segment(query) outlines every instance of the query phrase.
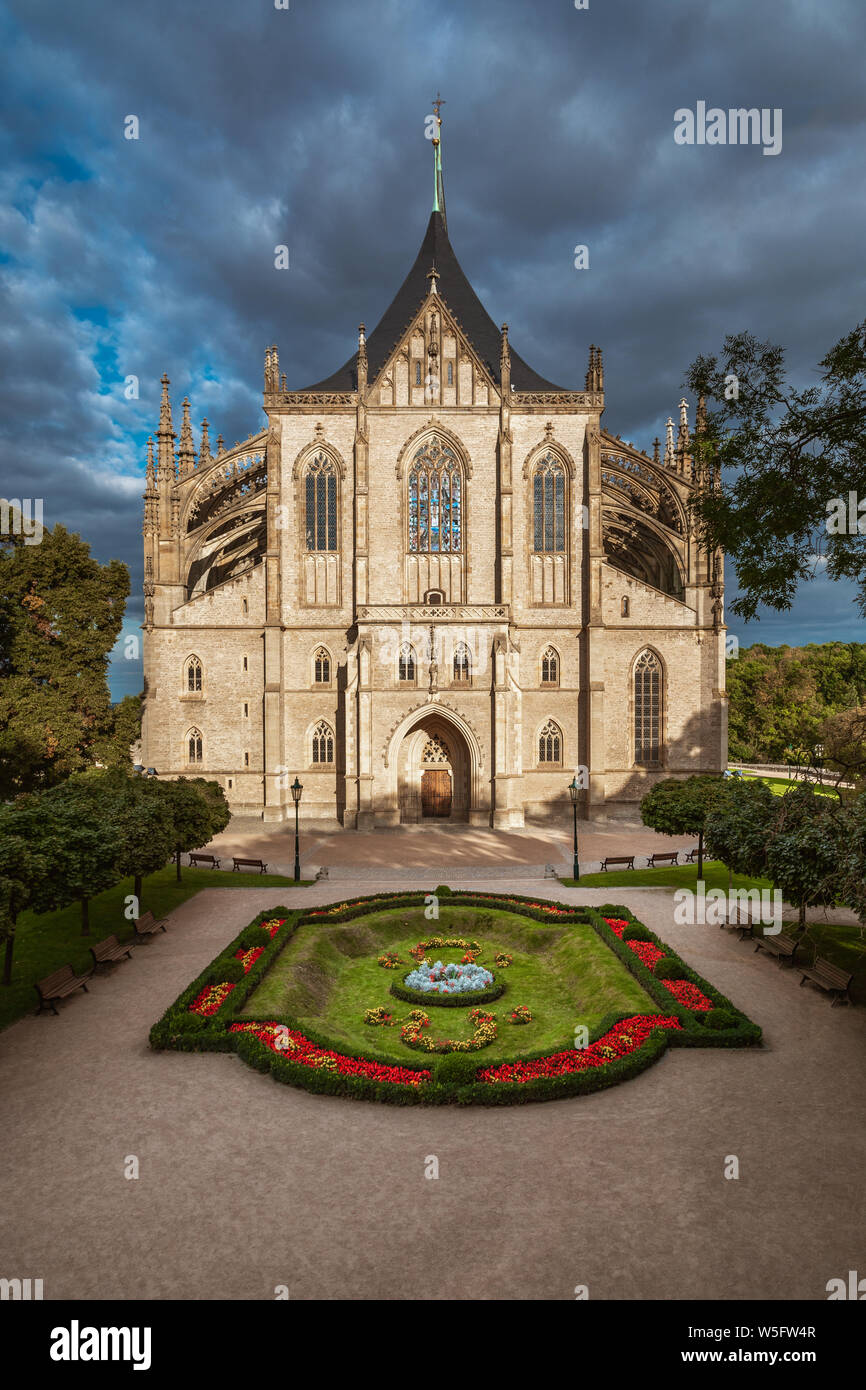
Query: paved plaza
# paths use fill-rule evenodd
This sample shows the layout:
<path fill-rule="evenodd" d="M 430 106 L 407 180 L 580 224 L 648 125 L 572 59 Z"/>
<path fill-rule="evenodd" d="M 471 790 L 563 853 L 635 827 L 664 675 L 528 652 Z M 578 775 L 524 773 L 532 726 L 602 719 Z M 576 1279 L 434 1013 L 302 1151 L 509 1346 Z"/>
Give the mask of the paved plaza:
<path fill-rule="evenodd" d="M 568 902 L 621 901 L 765 1029 L 765 1046 L 755 1050 L 671 1050 L 639 1077 L 596 1095 L 509 1108 L 403 1108 L 314 1095 L 277 1084 L 230 1055 L 150 1052 L 146 1036 L 152 1023 L 229 939 L 261 909 L 281 904 L 310 905 L 389 888 L 389 880 L 365 878 L 299 889 L 206 889 L 173 913 L 168 931 L 92 982 L 91 991 L 62 1005 L 59 1018 L 28 1016 L 0 1035 L 0 1126 L 4 1135 L 3 1272 L 44 1279 L 45 1298 L 270 1299 L 283 1283 L 293 1299 L 572 1299 L 576 1285 L 587 1284 L 591 1298 L 824 1299 L 827 1280 L 863 1266 L 861 1180 L 864 1161 L 866 1010 L 837 1007 L 727 931 L 673 925 L 671 890 L 577 890 L 546 882 L 544 896 Z M 509 878 L 510 891 L 540 892 L 538 879 Z M 432 889 L 441 878 L 439 871 L 420 871 L 415 886 Z M 728 1155 L 739 1158 L 739 1180 L 723 1177 Z M 425 1180 L 425 1159 L 439 1158 L 439 1180 Z M 139 1159 L 139 1179 L 123 1177 L 128 1155 Z"/>

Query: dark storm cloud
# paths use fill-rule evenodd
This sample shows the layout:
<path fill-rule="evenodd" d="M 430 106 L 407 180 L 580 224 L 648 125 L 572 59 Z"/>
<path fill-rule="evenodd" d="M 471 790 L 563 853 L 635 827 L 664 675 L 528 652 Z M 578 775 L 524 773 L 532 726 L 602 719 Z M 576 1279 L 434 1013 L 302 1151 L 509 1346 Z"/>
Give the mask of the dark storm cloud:
<path fill-rule="evenodd" d="M 156 427 L 160 373 L 169 371 L 175 412 L 188 392 L 196 430 L 204 413 L 229 444 L 260 428 L 263 345 L 277 340 L 289 384 L 301 386 L 327 375 L 351 353 L 358 321 L 374 326 L 415 257 L 430 207 L 431 162 L 422 127 L 436 89 L 442 88 L 449 231 L 464 268 L 496 322 L 508 319 L 515 347 L 538 371 L 565 386 L 581 386 L 589 341 L 605 346 L 608 427 L 646 448 L 676 408 L 687 363 L 742 327 L 785 344 L 797 381 L 811 381 L 818 358 L 863 314 L 862 42 L 866 25 L 859 0 L 717 5 L 592 0 L 587 12 L 565 0 L 439 0 L 293 0 L 286 12 L 270 4 L 159 0 L 40 7 L 14 0 L 0 18 L 7 77 L 1 96 L 3 169 L 0 412 L 3 432 L 2 491 L 45 497 L 46 520 L 79 529 L 103 560 L 117 554 L 133 569 L 129 628 L 141 619 L 140 517 L 145 437 Z M 783 151 L 769 158 L 759 148 L 675 146 L 672 113 L 701 99 L 709 105 L 783 108 Z M 862 632 L 844 589 L 828 585 L 820 603 L 825 635 Z M 765 640 L 792 640 L 812 629 L 816 600 L 805 592 L 793 615 L 760 627 Z M 133 113 L 142 122 L 139 141 L 123 140 L 123 119 Z M 273 268 L 274 245 L 289 245 L 291 270 Z M 572 268 L 576 244 L 589 245 L 590 269 Z M 123 398 L 128 375 L 140 378 L 140 400 Z"/>

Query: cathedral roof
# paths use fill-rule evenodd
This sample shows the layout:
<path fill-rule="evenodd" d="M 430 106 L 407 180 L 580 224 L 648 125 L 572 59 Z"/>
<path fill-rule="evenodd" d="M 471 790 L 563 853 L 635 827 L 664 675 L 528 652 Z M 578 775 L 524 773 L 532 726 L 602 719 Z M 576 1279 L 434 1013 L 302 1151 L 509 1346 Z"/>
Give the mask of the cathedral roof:
<path fill-rule="evenodd" d="M 407 330 L 430 292 L 429 272 L 435 268 L 438 296 L 455 319 L 497 385 L 500 380 L 501 333 L 479 300 L 461 267 L 451 246 L 443 213 L 434 207 L 420 250 L 413 265 L 399 290 L 374 331 L 367 336 L 368 378 L 373 382 Z M 512 385 L 518 390 L 556 392 L 567 390 L 541 377 L 510 347 Z M 357 389 L 357 351 L 340 369 L 326 379 L 304 389 L 310 391 L 345 392 Z"/>

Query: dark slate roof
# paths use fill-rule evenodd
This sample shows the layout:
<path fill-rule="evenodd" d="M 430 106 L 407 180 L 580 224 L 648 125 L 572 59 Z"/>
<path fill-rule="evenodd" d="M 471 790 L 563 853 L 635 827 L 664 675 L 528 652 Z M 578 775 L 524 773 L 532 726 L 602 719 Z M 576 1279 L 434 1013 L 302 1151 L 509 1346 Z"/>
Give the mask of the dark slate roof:
<path fill-rule="evenodd" d="M 414 319 L 430 290 L 429 271 L 435 263 L 439 296 L 456 320 L 496 383 L 500 380 L 501 333 L 482 305 L 465 275 L 452 249 L 442 213 L 435 211 L 431 215 L 423 242 L 413 265 L 397 294 L 374 331 L 367 336 L 368 380 L 374 380 Z M 566 390 L 542 378 L 511 348 L 511 381 L 517 390 L 554 392 Z M 328 378 L 303 389 L 309 391 L 346 392 L 355 390 L 357 385 L 357 351 L 341 368 Z"/>

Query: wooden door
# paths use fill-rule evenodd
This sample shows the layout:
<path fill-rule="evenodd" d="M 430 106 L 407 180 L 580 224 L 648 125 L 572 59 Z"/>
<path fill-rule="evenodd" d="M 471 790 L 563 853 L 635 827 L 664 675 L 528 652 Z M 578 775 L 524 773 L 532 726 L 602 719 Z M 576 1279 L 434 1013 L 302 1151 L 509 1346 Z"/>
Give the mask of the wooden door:
<path fill-rule="evenodd" d="M 451 776 L 447 770 L 428 770 L 422 771 L 421 786 L 422 813 L 423 817 L 449 817 L 451 810 L 452 795 Z"/>

